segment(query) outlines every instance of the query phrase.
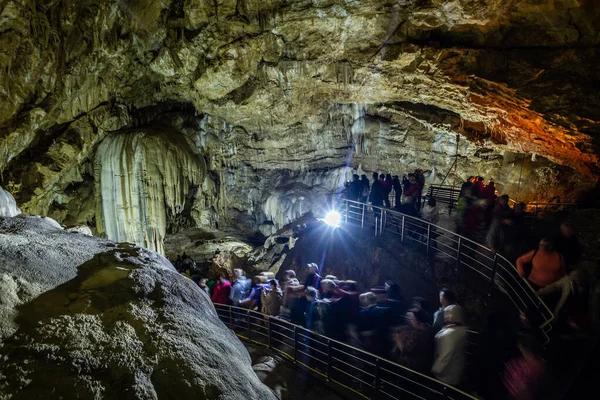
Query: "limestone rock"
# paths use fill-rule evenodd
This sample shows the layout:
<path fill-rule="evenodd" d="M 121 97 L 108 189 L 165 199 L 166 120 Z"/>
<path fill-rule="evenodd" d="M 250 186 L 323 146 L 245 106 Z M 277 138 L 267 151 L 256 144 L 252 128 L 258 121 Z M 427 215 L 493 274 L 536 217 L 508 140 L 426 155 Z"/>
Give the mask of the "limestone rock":
<path fill-rule="evenodd" d="M 69 232 L 77 233 L 88 236 L 93 236 L 92 230 L 87 226 L 77 226 L 75 227 L 74 227 L 66 229 L 68 233 Z"/>
<path fill-rule="evenodd" d="M 14 217 L 20 214 L 21 212 L 17 206 L 14 198 L 11 193 L 5 190 L 0 187 L 0 217 Z"/>
<path fill-rule="evenodd" d="M 50 391 L 55 397 L 156 399 L 174 396 L 178 398 L 273 399 L 273 395 L 258 379 L 252 370 L 248 353 L 233 333 L 220 322 L 206 294 L 189 280 L 180 276 L 164 258 L 150 251 L 124 246 L 116 247 L 100 239 L 50 229 L 37 218 L 5 218 L 0 221 L 2 248 L 0 267 L 0 288 L 6 293 L 1 304 L 3 345 L 0 351 L 0 398 L 36 398 L 46 396 Z"/>
<path fill-rule="evenodd" d="M 166 233 L 167 221 L 167 214 L 174 216 L 180 213 L 184 208 L 187 194 L 192 186 L 197 186 L 203 181 L 206 170 L 203 159 L 198 157 L 191 151 L 186 149 L 186 144 L 176 145 L 161 132 L 125 132 L 108 136 L 101 143 L 96 154 L 96 167 L 95 178 L 98 188 L 95 194 L 100 197 L 97 203 L 100 210 L 97 226 L 98 232 L 105 233 L 111 240 L 132 242 L 163 254 L 163 240 Z"/>
<path fill-rule="evenodd" d="M 590 1 L 557 0 L 552 2 L 372 0 L 352 1 L 214 0 L 100 2 L 24 2 L 6 0 L 0 12 L 0 43 L 5 51 L 0 58 L 0 166 L 2 184 L 12 192 L 24 213 L 47 215 L 66 225 L 96 225 L 98 233 L 159 249 L 164 235 L 192 227 L 233 229 L 251 234 L 261 229 L 264 235 L 309 211 L 317 215 L 352 173 L 390 172 L 401 175 L 420 167 L 426 171 L 427 182 L 451 184 L 476 174 L 495 180 L 500 191 L 523 200 L 574 200 L 599 181 L 598 139 L 600 108 L 594 85 L 599 75 L 600 8 Z M 185 198 L 161 207 L 158 181 L 151 181 L 152 209 L 145 215 L 133 211 L 134 199 L 127 203 L 129 232 L 105 224 L 104 215 L 117 216 L 119 204 L 101 191 L 95 160 L 114 135 L 154 130 L 173 137 L 186 137 L 172 148 L 165 145 L 153 155 L 172 164 L 174 151 L 185 159 L 206 160 L 196 181 L 185 164 L 163 175 L 188 177 L 173 183 Z M 114 173 L 125 174 L 113 159 Z M 186 190 L 186 179 L 199 189 Z"/>

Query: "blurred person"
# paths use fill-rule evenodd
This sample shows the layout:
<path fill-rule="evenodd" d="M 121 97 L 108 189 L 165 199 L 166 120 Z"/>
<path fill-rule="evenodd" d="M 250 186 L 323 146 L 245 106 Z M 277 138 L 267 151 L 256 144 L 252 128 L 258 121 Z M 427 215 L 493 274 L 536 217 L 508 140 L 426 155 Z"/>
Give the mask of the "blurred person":
<path fill-rule="evenodd" d="M 240 301 L 247 298 L 250 293 L 251 285 L 251 280 L 246 278 L 245 273 L 242 269 L 234 269 L 233 274 L 233 285 L 231 286 L 230 295 L 231 305 L 238 307 L 240 306 Z"/>
<path fill-rule="evenodd" d="M 262 309 L 262 313 L 267 315 L 274 316 L 279 315 L 281 303 L 282 297 L 283 299 L 283 294 L 276 280 L 274 279 L 269 281 L 269 289 L 265 288 L 261 290 Z"/>
<path fill-rule="evenodd" d="M 519 275 L 529 281 L 535 289 L 542 288 L 557 281 L 566 275 L 566 270 L 563 257 L 554 248 L 554 244 L 550 238 L 545 238 L 540 241 L 538 249 L 530 251 L 518 258 L 516 263 Z"/>
<path fill-rule="evenodd" d="M 409 184 L 410 184 L 408 188 L 404 193 L 405 197 L 411 197 L 415 203 L 420 196 L 421 190 L 414 174 L 409 174 L 408 177 Z"/>
<path fill-rule="evenodd" d="M 361 176 L 361 185 L 362 183 L 361 192 L 361 196 L 359 197 L 359 201 L 363 203 L 366 203 L 368 199 L 370 191 L 370 184 L 368 179 L 366 175 L 364 174 L 362 175 Z"/>
<path fill-rule="evenodd" d="M 450 305 L 444 309 L 444 327 L 435 335 L 434 344 L 434 361 L 431 371 L 435 378 L 453 386 L 457 386 L 461 383 L 465 367 L 465 359 L 467 340 L 467 329 L 465 325 L 466 319 L 462 307 L 455 305 Z"/>
<path fill-rule="evenodd" d="M 310 263 L 306 265 L 307 271 L 307 275 L 304 284 L 304 288 L 310 287 L 314 287 L 318 289 L 321 278 L 321 277 L 318 273 L 319 268 L 317 264 L 313 263 Z"/>
<path fill-rule="evenodd" d="M 231 288 L 231 283 L 225 279 L 224 275 L 220 275 L 217 280 L 217 282 L 213 289 L 213 291 L 211 299 L 213 303 L 224 304 L 228 305 L 231 304 L 230 296 Z"/>
<path fill-rule="evenodd" d="M 439 211 L 436 205 L 436 200 L 434 197 L 430 197 L 421 212 L 421 218 L 435 225 L 439 222 Z"/>
<path fill-rule="evenodd" d="M 395 195 L 394 202 L 394 208 L 397 209 L 399 208 L 401 204 L 402 192 L 403 192 L 401 183 L 398 176 L 394 174 L 392 181 L 392 186 L 394 190 Z"/>
<path fill-rule="evenodd" d="M 565 321 L 569 327 L 579 331 L 585 330 L 591 326 L 590 307 L 592 296 L 591 279 L 589 273 L 585 270 L 579 269 L 574 271 L 555 282 L 537 291 L 536 294 L 543 297 L 558 293 L 560 294 L 560 298 L 556 304 L 553 311 L 554 316 L 560 321 Z"/>
<path fill-rule="evenodd" d="M 359 198 L 362 193 L 362 189 L 363 185 L 361 181 L 358 179 L 360 179 L 359 175 L 355 174 L 353 176 L 353 180 L 348 186 L 347 199 L 353 201 L 358 201 Z"/>
<path fill-rule="evenodd" d="M 432 367 L 433 351 L 433 342 L 434 336 L 431 327 L 427 321 L 427 314 L 422 310 L 409 310 L 407 314 L 408 325 L 398 328 L 394 333 L 394 338 L 395 346 L 394 353 L 396 353 L 395 361 L 404 366 L 423 374 L 428 374 Z"/>
<path fill-rule="evenodd" d="M 484 178 L 480 176 L 477 176 L 471 188 L 472 196 L 478 198 L 484 187 Z"/>
<path fill-rule="evenodd" d="M 512 399 L 525 400 L 534 400 L 540 398 L 543 385 L 543 381 L 546 374 L 546 364 L 543 359 L 539 356 L 539 350 L 535 344 L 533 338 L 529 335 L 521 335 L 518 344 L 518 348 L 520 352 L 520 356 L 508 362 L 505 369 L 504 376 L 504 383 L 509 392 Z"/>
<path fill-rule="evenodd" d="M 517 235 L 513 222 L 509 217 L 505 217 L 494 220 L 488 232 L 486 239 L 486 243 L 493 253 L 498 253 L 506 257 L 510 260 L 514 260 L 517 255 L 515 247 L 515 242 Z"/>
<path fill-rule="evenodd" d="M 473 182 L 472 182 L 474 178 L 473 176 L 470 176 L 467 181 L 463 182 L 463 183 L 461 186 L 459 197 L 463 197 L 465 195 L 465 191 L 468 189 L 470 190 L 473 184 Z"/>
<path fill-rule="evenodd" d="M 573 224 L 569 222 L 563 222 L 560 226 L 560 233 L 555 241 L 556 245 L 556 249 L 563 257 L 565 261 L 565 265 L 568 271 L 573 270 L 580 260 L 582 252 L 582 248 L 576 236 Z"/>
<path fill-rule="evenodd" d="M 402 205 L 400 206 L 398 211 L 409 216 L 415 217 L 419 217 L 418 211 L 414 203 L 414 199 L 410 196 L 406 196 Z"/>
<path fill-rule="evenodd" d="M 492 213 L 492 217 L 493 219 L 505 217 L 507 216 L 510 217 L 512 216 L 512 211 L 509 205 L 509 199 L 508 195 L 504 194 L 498 198 L 494 206 Z"/>
<path fill-rule="evenodd" d="M 258 275 L 253 278 L 253 286 L 247 298 L 240 301 L 240 306 L 248 308 L 251 310 L 256 311 L 262 312 L 262 301 L 261 294 L 264 289 L 267 288 L 267 280 L 265 276 L 262 275 Z"/>
<path fill-rule="evenodd" d="M 457 305 L 457 301 L 455 293 L 449 289 L 445 288 L 442 288 L 439 293 L 440 308 L 434 313 L 433 320 L 432 328 L 436 333 L 441 330 L 444 324 L 444 309 L 451 305 Z"/>
<path fill-rule="evenodd" d="M 385 207 L 390 208 L 391 206 L 389 198 L 390 194 L 392 190 L 392 178 L 391 174 L 386 174 L 384 179 L 382 183 L 384 187 L 384 203 Z"/>
<path fill-rule="evenodd" d="M 198 283 L 199 287 L 208 295 L 210 296 L 210 292 L 209 288 L 207 284 L 207 278 L 201 278 Z"/>

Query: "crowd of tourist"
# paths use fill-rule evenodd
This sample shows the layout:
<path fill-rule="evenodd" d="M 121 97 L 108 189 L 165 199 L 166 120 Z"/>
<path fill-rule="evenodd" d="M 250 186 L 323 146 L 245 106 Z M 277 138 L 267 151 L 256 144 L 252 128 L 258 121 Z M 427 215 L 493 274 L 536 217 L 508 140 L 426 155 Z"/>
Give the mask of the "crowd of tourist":
<path fill-rule="evenodd" d="M 464 384 L 467 340 L 467 318 L 464 308 L 459 305 L 453 291 L 445 288 L 440 290 L 438 307 L 434 310 L 426 299 L 418 297 L 408 300 L 403 297 L 399 285 L 388 280 L 384 286 L 361 290 L 357 282 L 326 275 L 322 280 L 317 265 L 311 262 L 299 275 L 305 276 L 301 283 L 294 270 L 286 270 L 279 282 L 272 273 L 262 273 L 249 279 L 242 269 L 235 269 L 230 277 L 223 274 L 215 279 L 201 279 L 197 282 L 214 303 L 233 305 L 285 320 L 326 336 L 390 359 L 414 370 L 458 387 Z M 584 270 L 574 269 L 582 252 L 571 223 L 562 223 L 559 234 L 542 237 L 536 249 L 530 249 L 525 227 L 526 208 L 522 202 L 510 208 L 507 195 L 499 195 L 493 182 L 485 183 L 482 177 L 472 177 L 462 185 L 456 213 L 456 230 L 465 236 L 480 240 L 484 237 L 488 247 L 516 263 L 518 274 L 528 281 L 537 294 L 547 300 L 557 319 L 557 331 L 582 332 L 590 327 L 590 300 L 593 290 L 590 277 Z M 522 327 L 509 358 L 494 353 L 501 330 L 491 322 L 486 327 L 492 334 L 482 334 L 482 341 L 490 340 L 483 353 L 487 356 L 482 365 L 491 366 L 498 360 L 496 367 L 504 369 L 500 386 L 515 398 L 536 398 L 540 392 L 539 382 L 546 372 L 546 362 L 542 358 L 533 323 L 523 314 Z M 389 193 L 394 193 L 394 207 L 401 212 L 438 224 L 439 216 L 435 198 L 430 198 L 421 206 L 424 179 L 421 169 L 399 181 L 398 176 L 373 174 L 373 181 L 356 175 L 348 187 L 348 198 L 390 208 Z M 189 273 L 195 262 L 184 254 L 175 261 L 178 272 Z M 485 376 L 487 368 L 482 368 L 479 377 L 483 390 L 495 391 Z M 498 376 L 497 370 L 491 370 L 488 376 Z"/>
<path fill-rule="evenodd" d="M 286 270 L 280 283 L 269 273 L 262 273 L 249 280 L 241 269 L 234 269 L 231 281 L 222 276 L 211 282 L 201 280 L 200 285 L 209 295 L 213 302 L 247 308 L 286 320 L 331 338 L 347 343 L 383 357 L 389 358 L 421 373 L 430 375 L 452 385 L 460 384 L 465 367 L 465 352 L 467 341 L 466 314 L 457 303 L 455 294 L 447 289 L 440 290 L 440 304 L 438 310 L 430 310 L 430 305 L 424 298 L 418 297 L 408 300 L 403 298 L 399 285 L 388 280 L 383 287 L 375 287 L 361 294 L 355 281 L 341 280 L 334 276 L 320 277 L 317 264 L 311 263 L 306 266 L 306 276 L 302 283 L 297 279 L 295 270 Z"/>

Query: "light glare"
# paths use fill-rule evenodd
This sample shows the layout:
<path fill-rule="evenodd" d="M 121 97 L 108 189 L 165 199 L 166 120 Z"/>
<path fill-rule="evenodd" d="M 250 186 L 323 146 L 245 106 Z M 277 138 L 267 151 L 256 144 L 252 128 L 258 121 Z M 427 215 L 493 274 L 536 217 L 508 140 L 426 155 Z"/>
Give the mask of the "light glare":
<path fill-rule="evenodd" d="M 341 224 L 341 216 L 339 212 L 335 211 L 329 211 L 326 215 L 324 219 L 325 223 L 330 226 L 336 228 L 338 228 Z"/>

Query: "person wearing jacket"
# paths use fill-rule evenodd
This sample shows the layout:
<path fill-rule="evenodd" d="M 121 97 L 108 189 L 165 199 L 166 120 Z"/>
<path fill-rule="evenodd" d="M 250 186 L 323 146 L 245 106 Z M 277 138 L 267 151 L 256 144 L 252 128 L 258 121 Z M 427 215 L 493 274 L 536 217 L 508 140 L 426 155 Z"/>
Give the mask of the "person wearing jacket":
<path fill-rule="evenodd" d="M 421 218 L 435 225 L 439 222 L 439 211 L 436 205 L 436 199 L 430 196 L 427 203 L 423 208 L 421 212 Z"/>
<path fill-rule="evenodd" d="M 213 303 L 223 304 L 227 304 L 227 305 L 231 304 L 230 295 L 231 289 L 231 285 L 229 281 L 224 278 L 224 276 L 220 276 L 217 281 L 217 283 L 213 289 L 213 293 L 211 299 Z"/>
<path fill-rule="evenodd" d="M 233 278 L 233 285 L 231 286 L 230 295 L 229 297 L 232 303 L 232 305 L 237 307 L 240 306 L 240 302 L 248 297 L 250 293 L 251 287 L 251 280 L 246 278 L 244 271 L 241 269 L 234 269 Z"/>
<path fill-rule="evenodd" d="M 403 192 L 402 185 L 397 175 L 394 175 L 392 181 L 392 187 L 394 191 L 395 195 L 395 197 L 394 208 L 398 209 L 399 208 L 401 204 L 402 192 Z"/>
<path fill-rule="evenodd" d="M 517 259 L 517 268 L 519 275 L 523 278 L 527 278 L 529 282 L 535 286 L 533 289 L 542 288 L 557 281 L 566 275 L 565 263 L 563 258 L 554 248 L 553 242 L 548 238 L 543 238 L 539 244 L 539 250 L 533 250 L 523 255 Z M 531 263 L 531 272 L 526 271 L 526 265 Z"/>
<path fill-rule="evenodd" d="M 405 189 L 404 195 L 405 193 L 405 197 L 410 197 L 415 201 L 418 199 L 421 193 L 421 190 L 414 174 L 409 174 L 408 178 L 409 180 L 410 185 L 406 191 Z"/>
<path fill-rule="evenodd" d="M 465 324 L 466 321 L 462 307 L 455 305 L 450 305 L 444 309 L 444 316 L 445 326 L 435 335 L 434 344 L 434 361 L 431 371 L 435 378 L 448 384 L 455 386 L 460 385 L 465 367 L 465 355 L 467 340 L 467 328 Z"/>
<path fill-rule="evenodd" d="M 262 313 L 268 315 L 275 316 L 279 315 L 283 294 L 279 286 L 277 281 L 273 279 L 274 280 L 269 281 L 269 290 L 264 289 L 261 296 L 262 302 Z"/>

